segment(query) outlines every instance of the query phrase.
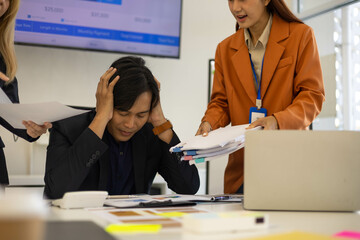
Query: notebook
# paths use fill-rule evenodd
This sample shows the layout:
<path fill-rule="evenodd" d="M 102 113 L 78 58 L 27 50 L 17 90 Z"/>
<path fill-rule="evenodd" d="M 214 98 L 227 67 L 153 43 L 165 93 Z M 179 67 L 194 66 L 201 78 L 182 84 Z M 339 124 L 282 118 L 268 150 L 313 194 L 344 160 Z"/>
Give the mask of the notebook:
<path fill-rule="evenodd" d="M 283 130 L 279 131 L 247 131 L 245 136 L 244 191 L 244 208 L 250 210 L 283 210 L 306 211 L 353 211 L 360 210 L 360 132 L 350 131 L 306 131 Z"/>

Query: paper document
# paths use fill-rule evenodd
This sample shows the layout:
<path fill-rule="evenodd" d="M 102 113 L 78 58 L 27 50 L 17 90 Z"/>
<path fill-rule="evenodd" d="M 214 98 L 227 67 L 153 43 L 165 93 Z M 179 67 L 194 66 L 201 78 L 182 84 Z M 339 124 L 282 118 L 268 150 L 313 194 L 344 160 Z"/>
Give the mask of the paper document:
<path fill-rule="evenodd" d="M 209 132 L 208 136 L 204 137 L 202 135 L 198 135 L 191 138 L 184 142 L 182 142 L 175 146 L 171 148 L 171 151 L 176 151 L 176 149 L 181 149 L 181 151 L 190 150 L 200 150 L 213 148 L 224 147 L 228 144 L 238 142 L 244 141 L 244 137 L 246 129 L 250 124 L 243 124 L 245 125 L 229 126 L 224 128 L 220 128 L 213 131 Z M 256 130 L 261 129 L 261 127 L 256 127 L 251 130 Z"/>
<path fill-rule="evenodd" d="M 110 199 L 105 201 L 104 205 L 106 206 L 110 206 L 122 208 L 141 207 L 141 206 L 146 207 L 150 207 L 158 205 L 161 206 L 162 202 L 165 206 L 167 205 L 171 206 L 171 203 L 183 202 L 187 202 L 191 203 L 189 200 L 189 198 L 181 195 L 133 195 L 126 198 L 122 198 L 120 195 L 120 198 L 116 199 L 116 197 L 110 197 Z"/>
<path fill-rule="evenodd" d="M 0 88 L 0 103 L 12 103 L 11 101 L 3 90 Z"/>
<path fill-rule="evenodd" d="M 8 122 L 12 127 L 20 129 L 25 129 L 25 127 L 22 123 L 23 120 L 27 121 L 30 120 L 37 124 L 41 125 L 45 122 L 52 122 L 56 121 L 77 115 L 87 112 L 87 110 L 80 110 L 72 108 L 57 102 L 44 102 L 46 103 L 24 104 L 0 103 L 0 116 Z"/>
<path fill-rule="evenodd" d="M 195 202 L 216 202 L 220 201 L 233 202 L 242 202 L 242 195 L 231 194 L 223 195 L 196 195 L 174 194 L 168 195 L 131 195 L 109 196 L 108 201 L 107 199 L 103 205 L 116 207 L 121 208 L 125 208 L 138 207 L 145 204 L 150 203 L 166 203 L 170 200 L 172 203 Z"/>
<path fill-rule="evenodd" d="M 243 147 L 245 145 L 243 144 L 239 144 L 237 145 L 232 147 L 224 148 L 215 152 L 212 152 L 200 154 L 190 155 L 186 155 L 182 157 L 181 156 L 181 160 L 191 160 L 195 159 L 200 158 L 212 157 L 222 155 L 231 153 Z"/>
<path fill-rule="evenodd" d="M 182 231 L 182 218 L 186 215 L 196 213 L 206 213 L 210 211 L 193 207 L 163 207 L 161 208 L 137 208 L 131 209 L 105 208 L 101 209 L 97 208 L 93 209 L 85 209 L 91 214 L 102 222 L 111 223 L 107 226 L 106 230 L 114 234 L 145 233 L 152 233 L 169 231 L 173 232 L 175 230 Z M 153 235 L 152 239 L 158 239 L 158 235 Z M 145 235 L 143 235 L 138 239 L 143 239 Z M 146 235 L 147 240 L 150 235 Z M 173 239 L 164 237 L 164 239 Z"/>
<path fill-rule="evenodd" d="M 212 148 L 200 150 L 189 150 L 183 151 L 184 156 L 193 156 L 203 154 L 207 154 L 216 153 L 224 149 L 225 148 L 220 146 L 218 147 Z M 241 141 L 227 144 L 226 147 L 228 148 L 235 147 L 242 143 L 243 141 L 243 140 Z"/>
<path fill-rule="evenodd" d="M 227 155 L 232 153 L 244 147 L 245 144 L 243 143 L 235 147 L 226 148 L 222 151 L 220 151 L 216 154 L 214 153 L 203 155 L 195 155 L 190 157 L 194 157 L 191 159 L 187 159 L 185 160 L 189 160 L 189 164 L 191 165 L 199 163 L 204 163 L 202 162 L 210 161 L 215 159 L 219 159 L 220 156 Z"/>
<path fill-rule="evenodd" d="M 257 127 L 252 129 L 246 130 L 249 124 L 243 124 L 245 125 L 229 126 L 224 128 L 220 128 L 210 132 L 206 137 L 199 135 L 193 137 L 187 141 L 182 142 L 171 148 L 170 147 L 170 152 L 178 152 L 183 153 L 181 160 L 185 161 L 189 161 L 190 165 L 204 162 L 219 158 L 221 156 L 230 154 L 244 147 L 245 143 L 245 132 L 248 131 L 259 130 L 263 128 Z"/>

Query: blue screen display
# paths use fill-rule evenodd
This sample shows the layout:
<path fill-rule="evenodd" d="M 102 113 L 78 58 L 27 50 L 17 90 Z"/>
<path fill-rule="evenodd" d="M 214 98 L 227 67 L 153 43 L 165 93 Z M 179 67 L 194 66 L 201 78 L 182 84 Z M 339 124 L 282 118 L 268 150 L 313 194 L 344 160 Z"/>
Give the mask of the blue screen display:
<path fill-rule="evenodd" d="M 15 42 L 22 44 L 32 44 L 48 46 L 75 48 L 103 51 L 116 52 L 131 53 L 135 54 L 179 58 L 180 42 L 181 8 L 181 0 L 66 0 L 59 1 L 37 0 L 22 0 L 20 8 L 17 16 L 15 32 Z"/>

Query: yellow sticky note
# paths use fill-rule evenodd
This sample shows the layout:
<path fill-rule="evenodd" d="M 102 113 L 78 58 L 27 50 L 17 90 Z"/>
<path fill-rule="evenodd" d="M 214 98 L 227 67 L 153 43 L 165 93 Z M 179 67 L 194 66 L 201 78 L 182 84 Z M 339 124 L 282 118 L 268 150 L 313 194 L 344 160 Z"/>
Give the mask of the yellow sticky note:
<path fill-rule="evenodd" d="M 164 213 L 160 213 L 156 214 L 159 216 L 166 217 L 181 217 L 187 214 L 188 213 L 180 212 L 166 212 Z"/>
<path fill-rule="evenodd" d="M 161 224 L 111 224 L 105 228 L 106 231 L 110 233 L 157 233 L 161 230 L 162 226 Z"/>
<path fill-rule="evenodd" d="M 299 232 L 295 231 L 297 232 L 293 232 L 281 234 L 277 234 L 260 237 L 248 239 L 249 240 L 305 240 L 303 239 L 310 240 L 339 240 L 342 238 L 336 238 L 331 236 L 316 234 L 303 232 Z"/>

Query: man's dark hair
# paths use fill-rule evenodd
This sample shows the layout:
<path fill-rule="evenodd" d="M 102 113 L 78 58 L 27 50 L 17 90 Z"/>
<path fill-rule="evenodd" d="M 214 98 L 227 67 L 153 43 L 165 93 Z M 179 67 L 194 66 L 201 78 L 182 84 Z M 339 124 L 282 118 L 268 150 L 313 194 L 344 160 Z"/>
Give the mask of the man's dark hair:
<path fill-rule="evenodd" d="M 145 66 L 145 62 L 142 58 L 138 57 L 133 57 L 129 56 L 118 59 L 110 66 L 117 69 L 116 73 L 111 77 L 110 82 L 119 74 L 120 78 L 114 87 L 114 108 L 123 111 L 128 111 L 132 107 L 138 96 L 145 92 L 149 91 L 152 95 L 150 110 L 159 102 L 159 90 L 156 82 L 150 70 Z"/>

